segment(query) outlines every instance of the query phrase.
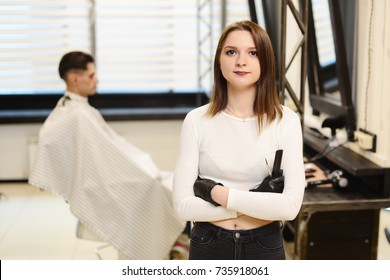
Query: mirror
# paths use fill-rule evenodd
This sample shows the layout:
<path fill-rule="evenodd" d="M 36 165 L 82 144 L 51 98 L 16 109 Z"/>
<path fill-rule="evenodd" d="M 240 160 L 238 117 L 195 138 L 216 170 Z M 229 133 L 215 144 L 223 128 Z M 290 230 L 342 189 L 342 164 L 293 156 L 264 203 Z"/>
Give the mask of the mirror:
<path fill-rule="evenodd" d="M 345 117 L 348 140 L 353 140 L 353 132 L 356 126 L 354 105 L 353 107 L 350 79 L 350 72 L 347 60 L 347 53 L 345 45 L 345 34 L 353 34 L 353 24 L 349 31 L 344 30 L 342 20 L 339 0 L 309 0 L 308 44 L 308 70 L 309 94 L 310 104 L 313 109 L 313 114 L 318 115 L 321 113 L 327 114 L 331 117 Z"/>

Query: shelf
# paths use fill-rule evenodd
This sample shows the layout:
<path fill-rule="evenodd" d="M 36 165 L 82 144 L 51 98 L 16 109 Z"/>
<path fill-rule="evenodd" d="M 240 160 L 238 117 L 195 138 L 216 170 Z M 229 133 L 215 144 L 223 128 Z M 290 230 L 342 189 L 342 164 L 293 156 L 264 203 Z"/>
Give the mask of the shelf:
<path fill-rule="evenodd" d="M 352 175 L 357 176 L 364 176 L 383 175 L 385 169 L 364 157 L 347 148 L 342 146 L 335 149 L 324 157 L 325 158 L 338 166 Z M 327 144 L 329 140 L 321 139 L 304 131 L 304 144 L 317 152 L 323 151 Z"/>

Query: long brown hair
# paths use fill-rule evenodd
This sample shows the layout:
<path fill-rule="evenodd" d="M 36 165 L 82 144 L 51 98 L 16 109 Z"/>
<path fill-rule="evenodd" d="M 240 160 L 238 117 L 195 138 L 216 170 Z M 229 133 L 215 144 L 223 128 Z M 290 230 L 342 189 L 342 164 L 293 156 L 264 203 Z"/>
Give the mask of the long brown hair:
<path fill-rule="evenodd" d="M 227 92 L 227 82 L 222 74 L 220 66 L 220 59 L 223 46 L 229 34 L 233 31 L 240 30 L 249 31 L 254 41 L 257 52 L 261 70 L 260 78 L 257 82 L 257 91 L 253 106 L 254 113 L 258 116 L 258 120 L 260 131 L 263 127 L 268 125 L 277 118 L 282 118 L 282 108 L 277 95 L 276 88 L 276 73 L 274 53 L 270 39 L 266 31 L 256 24 L 250 21 L 238 21 L 225 28 L 219 40 L 214 59 L 214 83 L 209 108 L 207 114 L 210 116 L 214 116 L 226 108 L 228 99 Z"/>

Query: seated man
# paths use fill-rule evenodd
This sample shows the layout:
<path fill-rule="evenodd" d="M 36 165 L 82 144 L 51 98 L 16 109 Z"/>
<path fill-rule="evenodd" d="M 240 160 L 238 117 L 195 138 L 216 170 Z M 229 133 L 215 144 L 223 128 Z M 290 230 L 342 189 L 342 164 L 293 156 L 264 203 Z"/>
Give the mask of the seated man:
<path fill-rule="evenodd" d="M 171 202 L 171 182 L 163 183 L 164 173 L 159 170 L 149 155 L 129 143 L 108 126 L 99 112 L 88 103 L 88 96 L 95 95 L 97 82 L 93 57 L 83 52 L 70 52 L 63 56 L 59 65 L 59 74 L 66 84 L 66 91 L 41 128 L 39 136 L 37 153 L 29 179 L 30 184 L 62 196 L 69 204 L 71 212 L 84 224 L 105 241 L 111 244 L 122 254 L 131 259 L 165 259 L 184 227 L 184 223 L 176 219 Z"/>

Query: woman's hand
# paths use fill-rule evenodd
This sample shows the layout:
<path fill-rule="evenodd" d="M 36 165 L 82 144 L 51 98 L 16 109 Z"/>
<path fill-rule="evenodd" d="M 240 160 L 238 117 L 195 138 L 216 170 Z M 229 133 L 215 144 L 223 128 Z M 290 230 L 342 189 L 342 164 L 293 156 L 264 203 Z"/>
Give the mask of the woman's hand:
<path fill-rule="evenodd" d="M 211 197 L 213 201 L 224 207 L 228 206 L 227 205 L 228 196 L 229 192 L 229 189 L 221 185 L 216 185 L 211 191 Z"/>
<path fill-rule="evenodd" d="M 216 206 L 220 206 L 220 204 L 214 200 L 213 199 L 210 192 L 218 186 L 222 186 L 222 184 L 221 184 L 209 179 L 203 179 L 199 177 L 198 177 L 195 182 L 193 188 L 193 189 L 195 196 L 200 198 L 206 201 L 211 203 Z"/>

